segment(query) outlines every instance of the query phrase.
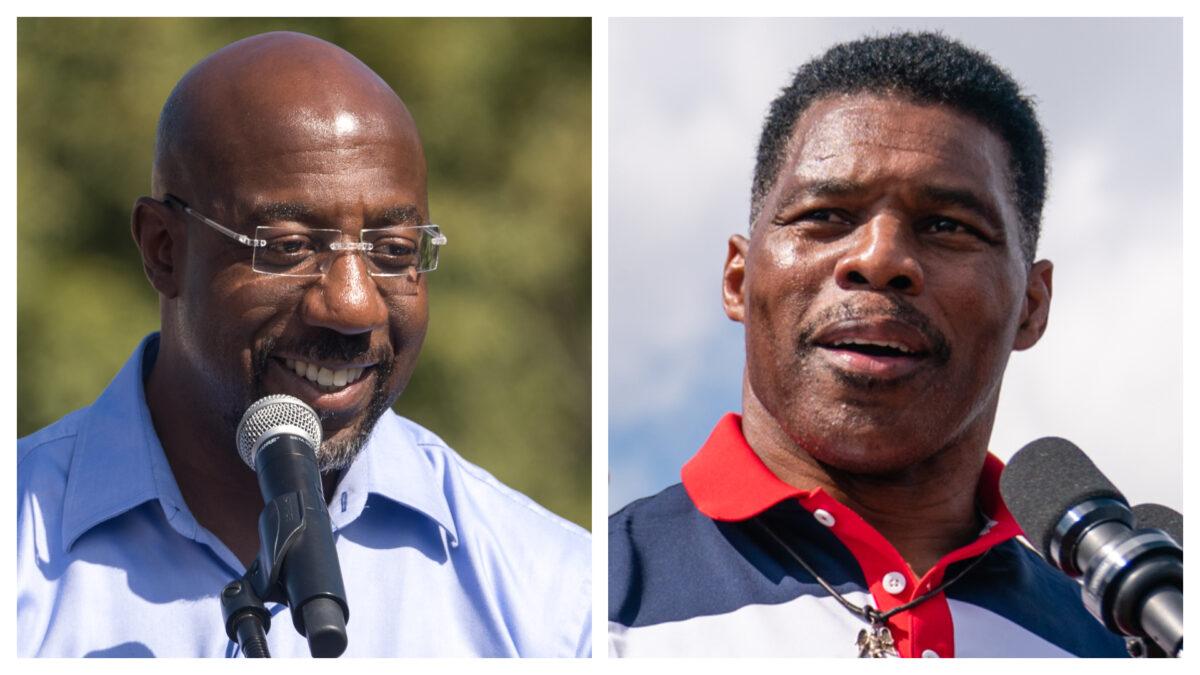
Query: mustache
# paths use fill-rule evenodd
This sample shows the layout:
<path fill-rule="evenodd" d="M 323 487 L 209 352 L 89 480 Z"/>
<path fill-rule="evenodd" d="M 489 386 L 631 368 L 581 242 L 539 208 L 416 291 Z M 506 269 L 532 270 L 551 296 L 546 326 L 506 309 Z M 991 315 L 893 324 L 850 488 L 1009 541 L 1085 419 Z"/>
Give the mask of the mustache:
<path fill-rule="evenodd" d="M 930 345 L 930 355 L 941 364 L 949 360 L 951 352 L 949 341 L 943 332 L 937 328 L 929 318 L 906 301 L 893 297 L 885 297 L 886 306 L 868 306 L 846 302 L 824 308 L 811 318 L 802 329 L 797 339 L 802 349 L 811 349 L 813 345 L 813 337 L 822 329 L 830 324 L 846 321 L 886 318 L 906 324 L 921 333 Z"/>
<path fill-rule="evenodd" d="M 390 364 L 394 355 L 385 348 L 371 348 L 370 334 L 347 335 L 331 330 L 323 330 L 303 340 L 289 340 L 285 343 L 274 337 L 268 337 L 255 348 L 253 359 L 257 370 L 260 363 L 264 370 L 272 355 L 280 349 L 310 362 L 319 361 L 349 362 L 354 361 L 374 361 L 381 365 Z"/>
<path fill-rule="evenodd" d="M 293 340 L 284 343 L 273 337 L 268 337 L 255 347 L 252 356 L 252 401 L 260 399 L 267 393 L 263 384 L 268 366 L 276 350 L 285 348 L 307 360 L 314 361 L 353 361 L 362 360 L 375 361 L 376 383 L 364 418 L 365 422 L 352 442 L 356 453 L 377 420 L 389 406 L 387 386 L 395 363 L 394 355 L 384 348 L 371 349 L 369 334 L 355 335 L 346 335 L 330 330 L 324 330 L 303 341 Z M 317 412 L 324 422 L 326 417 L 323 413 Z M 242 410 L 250 405 L 248 401 Z"/>

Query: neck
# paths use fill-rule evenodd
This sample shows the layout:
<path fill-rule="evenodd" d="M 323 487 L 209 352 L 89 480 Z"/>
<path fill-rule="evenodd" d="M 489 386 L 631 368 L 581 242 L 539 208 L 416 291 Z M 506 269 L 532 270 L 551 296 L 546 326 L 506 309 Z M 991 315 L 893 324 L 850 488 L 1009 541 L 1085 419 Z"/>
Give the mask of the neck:
<path fill-rule="evenodd" d="M 214 534 L 247 568 L 256 556 L 259 546 L 257 523 L 264 506 L 256 475 L 241 459 L 236 450 L 234 438 L 235 430 L 227 428 L 227 421 L 204 400 L 198 400 L 195 388 L 183 384 L 197 381 L 166 342 L 165 338 L 161 338 L 159 354 L 145 385 L 147 402 L 156 432 L 184 501 L 199 524 Z M 326 499 L 332 493 L 336 476 L 327 475 L 323 477 Z"/>
<path fill-rule="evenodd" d="M 747 387 L 742 424 L 743 432 L 750 446 L 776 476 L 793 487 L 808 490 L 820 488 L 861 516 L 894 546 L 917 576 L 921 576 L 946 554 L 974 540 L 983 524 L 979 520 L 975 499 L 976 488 L 986 454 L 986 433 L 981 441 L 953 443 L 900 470 L 879 474 L 852 473 L 815 459 L 788 436 Z"/>

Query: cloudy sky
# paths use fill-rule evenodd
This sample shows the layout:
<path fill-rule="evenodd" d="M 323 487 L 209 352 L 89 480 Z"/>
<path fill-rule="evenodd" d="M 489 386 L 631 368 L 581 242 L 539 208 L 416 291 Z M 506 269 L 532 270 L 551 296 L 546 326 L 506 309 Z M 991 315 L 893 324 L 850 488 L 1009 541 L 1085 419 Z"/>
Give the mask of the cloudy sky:
<path fill-rule="evenodd" d="M 896 30 L 936 29 L 990 54 L 1033 96 L 1050 144 L 1051 180 L 1039 255 L 1055 262 L 1054 293 L 1048 332 L 1038 346 L 1011 358 L 990 448 L 1004 460 L 1032 439 L 1049 435 L 1068 437 L 1083 448 L 1133 503 L 1154 501 L 1182 510 L 1182 92 L 1182 34 L 1179 20 L 1083 19 L 753 19 L 635 20 L 610 22 L 610 511 L 679 481 L 679 467 L 695 452 L 723 412 L 739 410 L 743 355 L 741 326 L 725 319 L 720 302 L 720 274 L 729 234 L 746 230 L 754 153 L 765 110 L 799 65 L 840 41 Z"/>

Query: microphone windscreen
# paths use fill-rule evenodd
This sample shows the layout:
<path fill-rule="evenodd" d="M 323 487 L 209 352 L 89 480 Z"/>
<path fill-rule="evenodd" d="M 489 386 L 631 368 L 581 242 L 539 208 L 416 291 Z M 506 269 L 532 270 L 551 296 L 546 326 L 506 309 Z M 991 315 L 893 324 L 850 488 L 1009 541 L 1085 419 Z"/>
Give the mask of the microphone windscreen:
<path fill-rule="evenodd" d="M 1154 528 L 1164 531 L 1170 536 L 1182 547 L 1183 543 L 1183 518 L 1182 514 L 1168 507 L 1158 504 L 1149 503 L 1137 505 L 1132 508 L 1137 528 Z"/>
<path fill-rule="evenodd" d="M 322 439 L 322 430 L 319 418 L 315 411 L 300 399 L 287 395 L 270 395 L 256 401 L 250 405 L 239 423 L 236 433 L 236 441 L 239 454 L 243 460 L 252 470 L 256 470 L 256 453 L 263 440 L 279 433 L 288 433 L 300 436 L 306 439 L 314 450 L 320 447 Z"/>
<path fill-rule="evenodd" d="M 1090 499 L 1111 498 L 1127 504 L 1123 496 L 1084 453 L 1070 441 L 1055 437 L 1046 437 L 1029 443 L 1015 454 L 1003 471 L 1000 480 L 1001 495 L 1013 516 L 1025 532 L 1026 537 L 1048 560 L 1051 542 L 1057 523 L 1071 508 Z"/>

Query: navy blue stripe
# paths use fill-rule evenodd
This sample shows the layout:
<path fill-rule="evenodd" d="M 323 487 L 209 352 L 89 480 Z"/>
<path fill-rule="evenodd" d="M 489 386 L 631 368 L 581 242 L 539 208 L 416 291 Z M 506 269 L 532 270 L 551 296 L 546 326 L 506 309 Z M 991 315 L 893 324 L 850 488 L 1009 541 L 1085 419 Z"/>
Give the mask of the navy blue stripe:
<path fill-rule="evenodd" d="M 1083 606 L 1079 585 L 1048 564 L 1035 553 L 1016 540 L 1011 540 L 993 548 L 979 565 L 946 591 L 948 598 L 973 604 L 1003 617 L 1070 653 L 1080 656 L 1121 657 L 1128 656 L 1123 639 L 1104 628 Z"/>
<path fill-rule="evenodd" d="M 722 524 L 702 515 L 679 483 L 654 496 L 634 502 L 610 517 L 610 546 L 609 620 L 624 626 L 637 627 L 728 613 L 749 605 L 781 604 L 805 596 L 828 597 L 828 593 L 776 543 L 767 538 L 752 522 Z M 994 548 L 979 565 L 948 589 L 948 597 L 987 609 L 1073 654 L 1084 656 L 1126 656 L 1123 639 L 1111 634 L 1084 610 L 1076 585 L 1014 539 Z M 759 516 L 840 593 L 868 590 L 857 561 L 841 542 L 795 501 L 787 501 Z M 969 561 L 961 561 L 947 569 L 948 578 Z"/>
<path fill-rule="evenodd" d="M 671 486 L 655 497 L 634 502 L 610 517 L 610 556 L 609 620 L 628 626 L 642 626 L 730 612 L 750 604 L 780 604 L 804 596 L 828 597 L 828 593 L 808 574 L 750 523 L 718 523 L 698 512 L 680 485 Z M 859 568 L 851 553 L 823 526 L 795 502 L 782 503 L 764 515 L 772 530 L 797 550 L 804 550 L 805 560 L 840 593 L 868 591 Z"/>

